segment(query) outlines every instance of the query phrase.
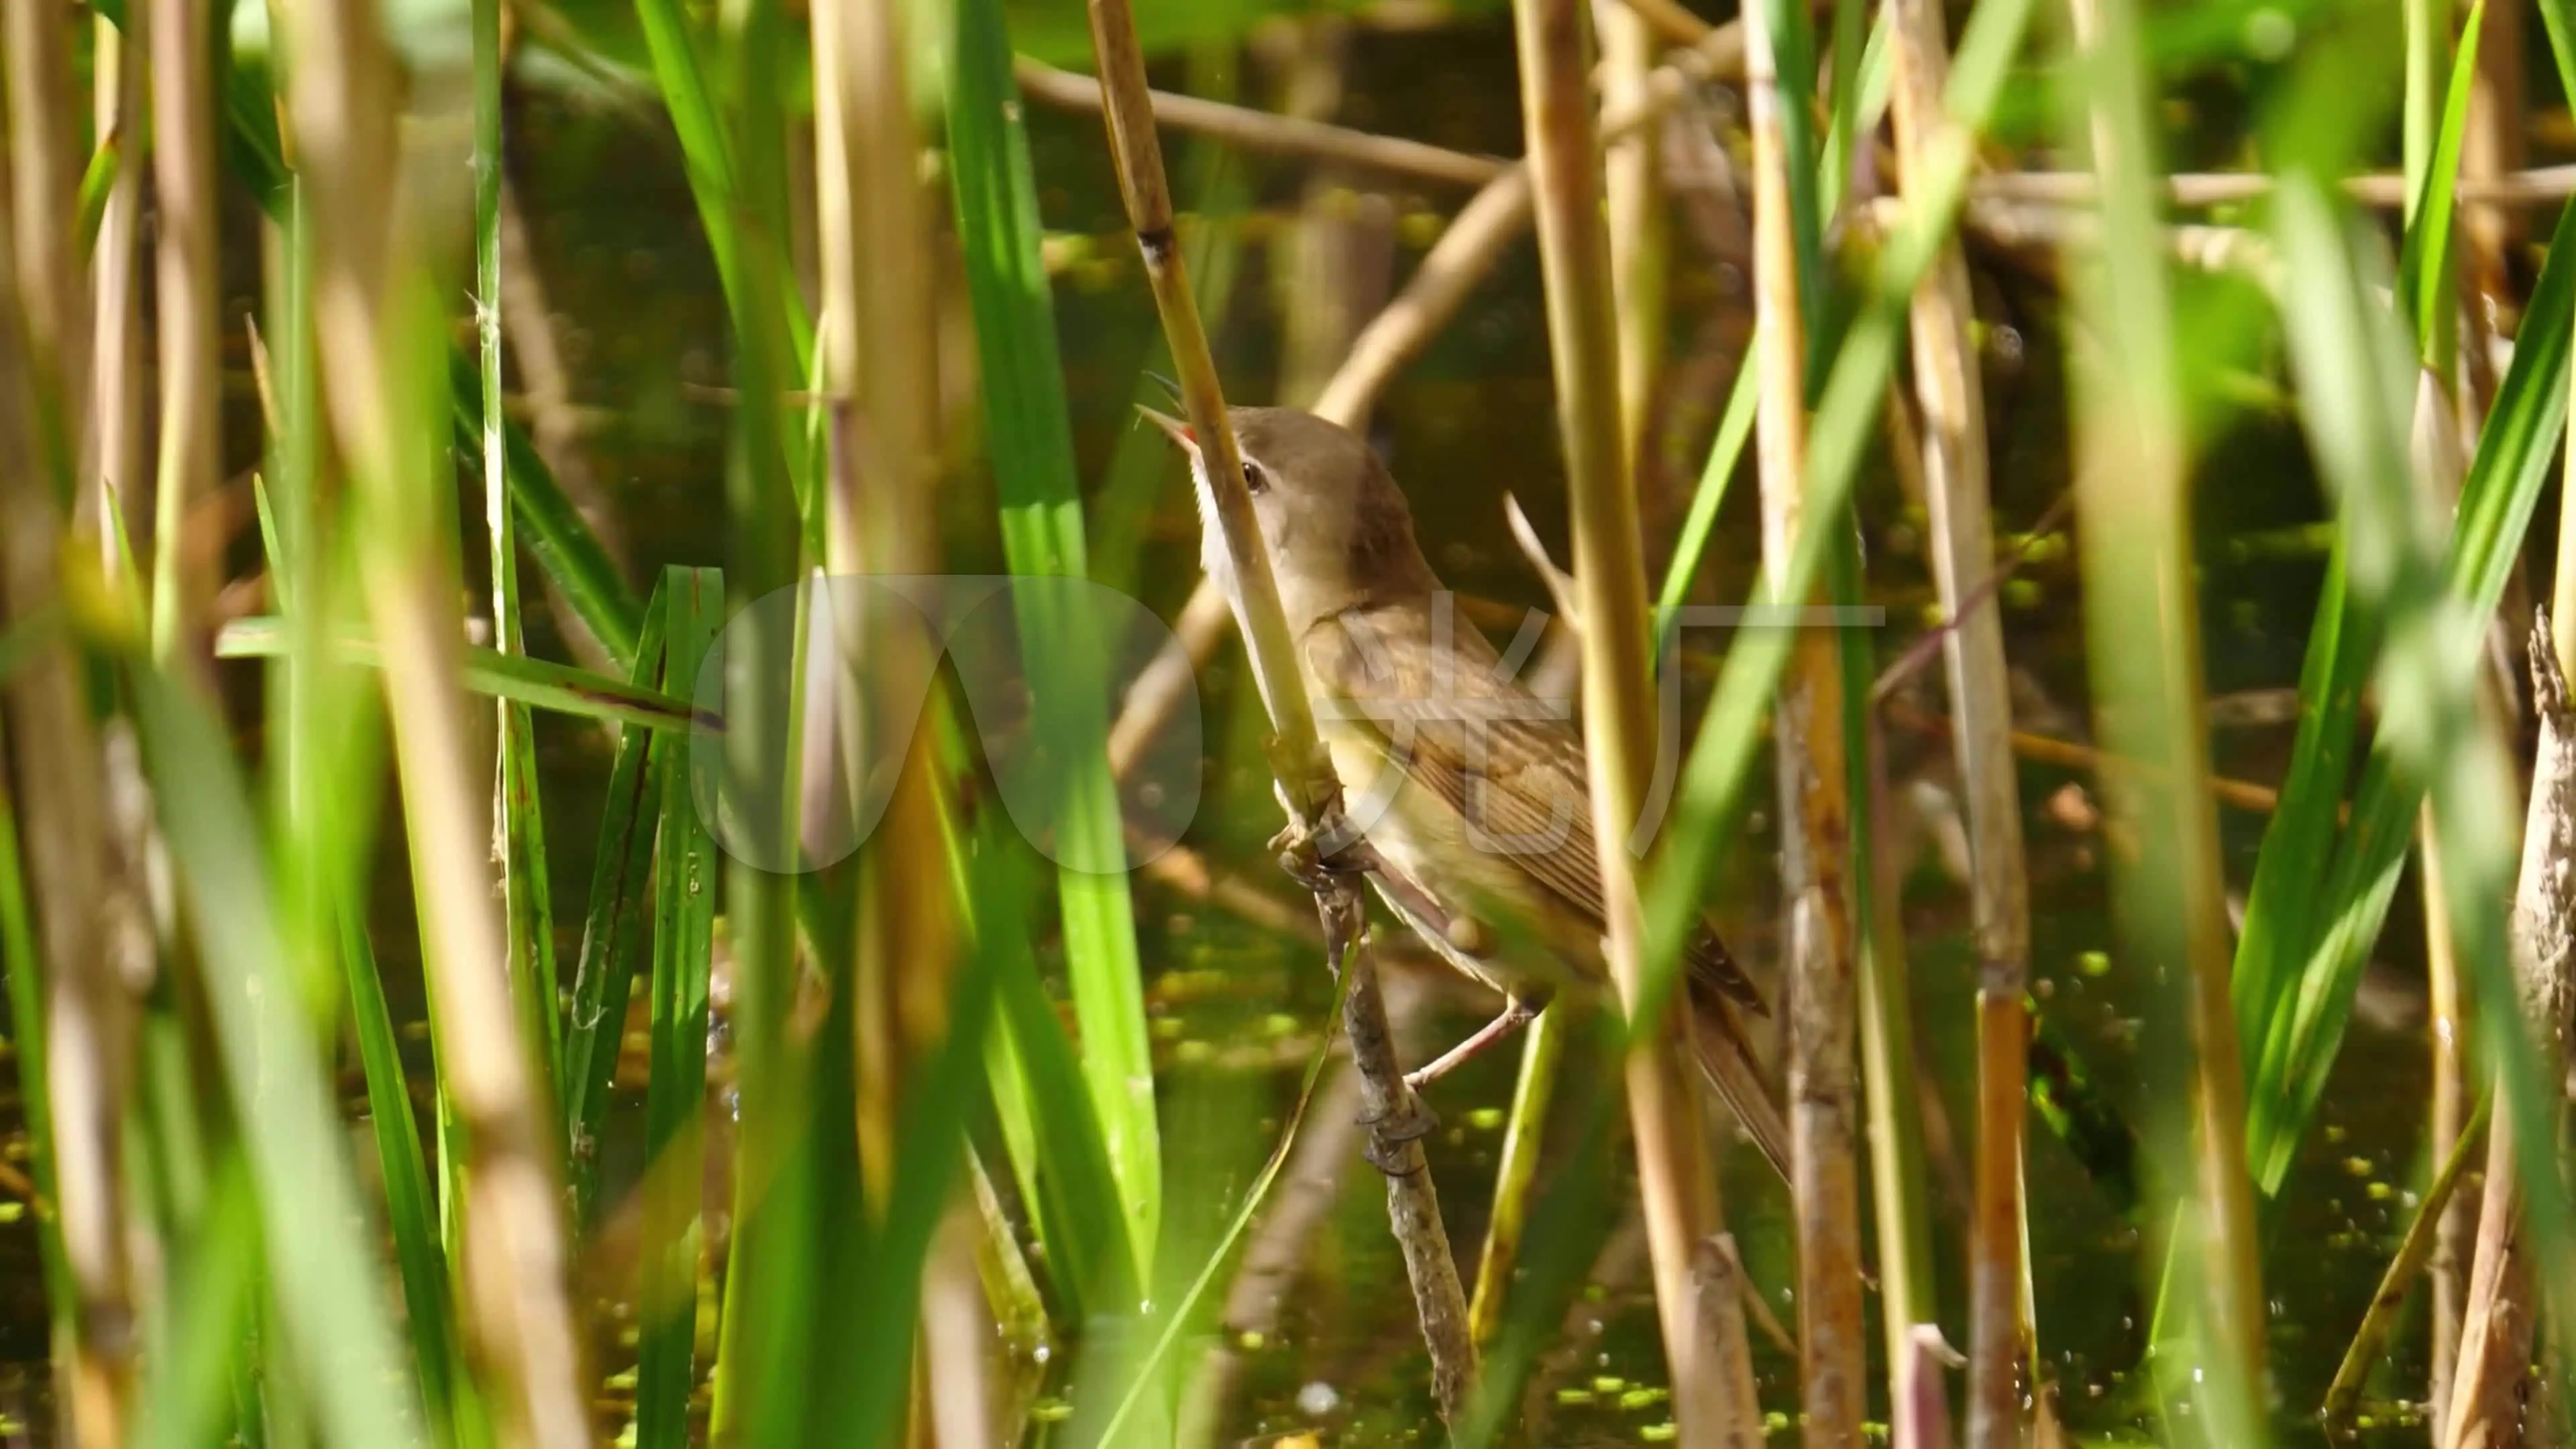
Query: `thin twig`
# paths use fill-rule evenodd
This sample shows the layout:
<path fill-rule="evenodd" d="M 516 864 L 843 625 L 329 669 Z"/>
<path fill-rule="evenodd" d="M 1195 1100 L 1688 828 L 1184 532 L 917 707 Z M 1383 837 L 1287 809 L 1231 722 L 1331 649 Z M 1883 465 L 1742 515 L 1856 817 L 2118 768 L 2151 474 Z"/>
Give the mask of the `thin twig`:
<path fill-rule="evenodd" d="M 1226 141 L 1248 150 L 1327 161 L 1446 184 L 1484 187 L 1510 168 L 1509 161 L 1466 153 L 1419 142 L 1169 92 L 1151 91 L 1152 118 L 1157 124 Z M 1100 112 L 1104 106 L 1101 82 L 1023 57 L 1014 64 L 1018 84 L 1031 99 L 1061 108 Z"/>
<path fill-rule="evenodd" d="M 1153 112 L 1132 17 L 1125 0 L 1090 0 L 1089 13 L 1096 60 L 1103 77 L 1104 113 L 1124 197 L 1175 361 L 1234 581 L 1232 602 L 1275 733 L 1272 763 L 1293 828 L 1326 863 L 1366 849 L 1341 814 L 1341 786 L 1317 736 L 1312 709 L 1296 663 L 1213 361 L 1172 229 L 1173 219 Z M 1466 1306 L 1416 1126 L 1423 1112 L 1397 1065 L 1354 875 L 1327 870 L 1316 877 L 1316 905 L 1327 934 L 1327 963 L 1347 973 L 1343 1023 L 1363 1085 L 1363 1106 L 1373 1124 L 1371 1158 L 1386 1174 L 1390 1223 L 1405 1259 L 1432 1364 L 1433 1396 L 1446 1416 L 1462 1404 L 1474 1372 L 1474 1350 L 1466 1332 Z"/>
<path fill-rule="evenodd" d="M 2466 1177 L 2476 1143 L 2485 1126 L 2489 1103 L 2482 1101 L 2447 1150 L 2443 1162 L 2425 1192 L 2324 1397 L 2320 1417 L 2331 1433 L 2347 1423 L 2368 1377 L 2381 1361 L 2387 1338 L 2417 1276 L 2424 1270 L 2444 1226 L 2449 1222 L 2457 1188 Z"/>
<path fill-rule="evenodd" d="M 2461 205 L 2539 207 L 2576 195 L 2576 164 L 2533 168 L 2490 178 L 2461 178 L 2456 196 Z M 2008 171 L 1989 174 L 1972 183 L 1971 197 L 2085 206 L 2098 205 L 2101 193 L 2091 172 Z M 2166 204 L 2191 209 L 2249 202 L 2271 194 L 2274 178 L 2264 174 L 2188 173 L 2165 176 L 2156 183 Z M 2357 202 L 2374 208 L 2397 209 L 2407 205 L 2406 181 L 2402 175 L 2377 173 L 2346 178 L 2343 189 Z"/>

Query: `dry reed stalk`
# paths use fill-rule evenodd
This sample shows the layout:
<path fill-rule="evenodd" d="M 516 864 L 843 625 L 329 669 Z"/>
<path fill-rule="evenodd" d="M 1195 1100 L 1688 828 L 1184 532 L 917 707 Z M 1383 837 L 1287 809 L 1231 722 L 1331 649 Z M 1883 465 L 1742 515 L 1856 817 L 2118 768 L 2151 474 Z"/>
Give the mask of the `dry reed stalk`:
<path fill-rule="evenodd" d="M 2565 1069 L 2569 1020 L 2571 958 L 2576 958 L 2576 853 L 2576 716 L 2545 612 L 2527 640 L 2535 710 L 2541 722 L 2512 921 L 2512 953 L 2523 1020 L 2537 1049 L 2537 1081 L 2555 1084 Z M 2524 1233 L 2521 1176 L 2525 1169 L 2514 1146 L 2514 1106 L 2500 1081 L 2494 1098 L 2483 1205 L 2448 1416 L 2439 1443 L 2449 1449 L 2479 1449 L 2522 1441 L 2539 1303 Z M 2563 1117 L 2563 1103 L 2550 1104 Z"/>
<path fill-rule="evenodd" d="M 129 557 L 123 541 L 142 533 L 136 505 L 145 499 L 142 412 L 145 387 L 138 272 L 145 175 L 146 96 L 145 35 L 147 6 L 128 7 L 129 34 L 101 16 L 94 26 L 95 117 L 98 133 L 119 149 L 119 166 L 101 215 L 94 260 L 92 334 L 92 390 L 94 463 L 84 487 L 91 495 L 82 505 L 97 536 L 98 557 L 105 579 L 117 589 L 140 582 L 126 579 Z"/>
<path fill-rule="evenodd" d="M 931 573 L 939 567 L 934 499 L 936 457 L 936 292 L 928 249 L 932 223 L 909 101 L 901 20 L 883 0 L 822 0 L 810 12 L 816 78 L 815 175 L 823 285 L 821 342 L 829 448 L 826 565 L 834 577 Z M 935 764 L 929 743 L 897 702 L 921 699 L 934 663 L 920 640 L 903 630 L 873 632 L 845 620 L 844 749 L 901 750 L 901 770 L 883 820 L 863 853 L 854 1003 L 859 1156 L 872 1212 L 883 1212 L 892 1186 L 903 1079 L 947 1034 L 952 945 L 939 848 Z M 866 780 L 870 761 L 853 757 L 847 781 Z M 981 1359 L 942 1369 L 981 1376 Z"/>
<path fill-rule="evenodd" d="M 2434 913 L 2427 916 L 2426 933 L 2432 1087 L 2429 1151 L 2437 1161 L 2449 1154 L 2465 1127 L 2468 1107 L 2466 1034 L 2469 1018 L 2461 973 L 2445 915 Z M 2459 1348 L 2476 1225 L 2475 1209 L 2465 1195 L 2449 1194 L 2439 1215 L 2428 1268 L 2431 1284 L 2428 1332 L 2428 1422 L 2446 1425 Z M 2427 801 L 2418 830 L 2423 898 L 2429 903 L 2446 899 L 2446 875 Z"/>
<path fill-rule="evenodd" d="M 2006 737 L 2017 759 L 2093 773 L 2108 783 L 2120 783 L 2170 780 L 2170 773 L 2148 763 L 2127 759 L 2078 742 L 2016 730 Z M 2204 783 L 2215 802 L 2254 813 L 2270 813 L 2278 809 L 2278 792 L 2272 788 L 2226 777 L 2212 776 Z M 1910 731 L 1929 734 L 1949 732 L 1953 724 L 1945 718 L 1923 714 L 1893 701 L 1885 706 L 1887 721 Z"/>
<path fill-rule="evenodd" d="M 81 172 L 70 24 L 74 11 L 56 3 L 10 5 L 5 18 L 7 119 L 10 130 L 13 244 L 19 311 L 34 408 L 28 421 L 41 448 L 25 457 L 42 459 L 55 478 L 67 482 L 75 476 L 88 391 L 89 325 L 79 306 L 86 287 L 79 225 Z"/>
<path fill-rule="evenodd" d="M 384 661 L 382 673 L 404 801 L 440 1074 L 465 1145 L 460 1292 L 505 1443 L 586 1445 L 591 1429 L 569 1296 L 558 1183 L 545 1145 L 551 1136 L 512 1003 L 491 866 L 488 783 L 476 763 L 467 705 L 458 685 L 462 626 L 456 558 L 441 513 L 453 500 L 429 467 L 449 420 L 431 415 L 422 381 L 429 302 L 407 253 L 392 58 L 365 0 L 320 0 L 291 7 L 289 114 L 315 241 L 316 326 L 328 415 L 364 508 L 360 533 L 365 602 Z"/>
<path fill-rule="evenodd" d="M 124 1444 L 133 1414 L 134 1356 L 139 1328 L 127 1234 L 123 1132 L 132 1055 L 133 1005 L 107 967 L 97 903 L 109 870 L 102 753 L 88 710 L 81 662 L 68 637 L 58 631 L 18 664 L 6 682 L 6 761 L 17 784 L 20 839 L 45 846 L 22 853 L 42 978 L 57 1231 L 78 1299 L 71 1312 L 77 1330 L 59 1384 L 64 1441 L 93 1449 Z M 40 467 L 0 467 L 0 625 L 25 620 L 58 605 L 62 530 L 49 471 Z M 7 285 L 9 306 L 0 312 L 0 456 L 21 460 L 46 457 L 35 368 L 28 354 L 14 178 L 30 136 L 12 124 L 11 144 L 0 155 L 0 285 Z"/>
<path fill-rule="evenodd" d="M 1642 921 L 1636 863 L 1619 843 L 1635 839 L 1655 747 L 1645 593 L 1635 494 L 1620 436 L 1616 328 L 1595 130 L 1582 59 L 1586 51 L 1584 0 L 1515 0 L 1524 125 L 1536 207 L 1560 430 L 1566 457 L 1576 579 L 1584 628 L 1582 675 L 1593 814 L 1607 906 L 1607 956 L 1624 1007 L 1634 1012 L 1642 989 Z M 1757 1444 L 1759 1419 L 1744 1326 L 1723 1247 L 1720 1204 L 1682 1012 L 1672 1012 L 1631 1044 L 1624 1067 L 1678 1438 L 1685 1444 Z"/>
<path fill-rule="evenodd" d="M 152 595 L 152 639 L 155 658 L 171 662 L 202 618 L 211 590 L 210 563 L 188 537 L 188 512 L 215 489 L 222 463 L 218 250 L 220 225 L 215 152 L 217 129 L 212 76 L 212 8 L 196 0 L 151 0 L 149 21 L 157 255 L 155 308 L 158 319 L 157 366 L 161 384 Z"/>
<path fill-rule="evenodd" d="M 1973 308 L 1964 260 L 1956 240 L 1947 244 L 1912 300 L 1911 339 L 1935 577 L 1949 627 L 1943 642 L 1956 757 L 1965 791 L 1970 842 L 1972 930 L 1978 952 L 1976 1166 L 1969 1234 L 1970 1314 L 1968 1444 L 2010 1447 L 2021 1439 L 2020 1368 L 2028 1332 L 2021 1310 L 2024 1215 L 2022 1188 L 2029 910 L 2006 666 L 1998 611 L 1973 605 L 1991 587 L 1994 555 L 1982 386 L 1971 332 Z M 1928 0 L 1891 0 L 1892 119 L 1908 185 L 1927 167 L 1946 130 L 1941 100 L 1949 68 L 1940 10 Z M 1894 1403 L 1914 1404 L 1923 1392 L 1910 1378 L 1923 1365 L 1892 1313 L 1887 1328 Z"/>
<path fill-rule="evenodd" d="M 996 1431 L 989 1368 L 998 1344 L 997 1327 L 978 1272 L 977 1246 L 982 1234 L 974 1203 L 962 1195 L 948 1210 L 931 1244 L 923 1268 L 921 1352 L 926 1403 L 927 1442 L 942 1449 L 980 1449 L 1007 1441 Z"/>
<path fill-rule="evenodd" d="M 2462 177 L 2455 193 L 2462 208 L 2487 207 L 2534 207 L 2555 204 L 2576 193 L 2576 164 L 2532 168 L 2488 177 Z M 2085 206 L 2099 204 L 2100 190 L 2096 177 L 2084 172 L 2002 171 L 1981 176 L 1971 183 L 1971 199 L 1994 199 Z M 2269 195 L 2275 183 L 2270 176 L 2256 173 L 2177 173 L 2153 179 L 2157 194 L 2168 205 L 2181 208 L 2200 208 L 2253 201 Z M 2380 209 L 2400 209 L 2409 202 L 2404 176 L 2391 173 L 2374 173 L 2347 177 L 2342 184 L 2346 194 L 2362 205 Z"/>
<path fill-rule="evenodd" d="M 1507 161 L 1306 119 L 1154 90 L 1149 95 L 1155 124 L 1211 137 L 1252 151 L 1330 161 L 1377 172 L 1455 185 L 1486 186 L 1512 166 Z M 1014 68 L 1019 85 L 1031 99 L 1060 108 L 1100 112 L 1104 105 L 1101 81 L 1020 58 Z"/>
<path fill-rule="evenodd" d="M 2129 911 L 2127 928 L 2171 951 L 2170 969 L 2179 971 L 2192 1035 L 2191 1152 L 2197 1191 L 2197 1319 L 2219 1392 L 2265 1382 L 2265 1319 L 2245 1143 L 2245 1090 L 2229 981 L 2232 960 L 2210 776 L 2199 615 L 2190 553 L 2191 517 L 2178 372 L 2163 268 L 2143 247 L 2106 247 L 2101 276 L 2085 298 L 2094 327 L 2118 352 L 2117 362 L 2096 358 L 2084 383 L 2077 490 L 2082 521 L 2090 658 L 2099 684 L 2103 735 L 2114 750 L 2154 756 L 2171 773 L 2170 787 L 2121 802 L 2121 811 L 2146 842 L 2143 861 L 2119 883 Z M 2129 0 L 2072 0 L 2077 62 L 2088 70 L 2089 131 L 2106 235 L 2140 237 L 2156 226 L 2154 180 L 2144 148 L 2150 103 L 2138 60 L 2141 43 Z"/>
<path fill-rule="evenodd" d="M 1664 191 L 1660 125 L 1639 126 L 1607 150 L 1605 165 L 1613 287 L 1618 319 L 1620 412 L 1623 441 L 1636 494 L 1659 508 L 1666 486 L 1655 423 L 1664 391 L 1671 229 Z M 1594 12 L 1603 54 L 1602 108 L 1610 114 L 1641 112 L 1651 93 L 1656 32 L 1636 9 L 1613 0 L 1596 0 Z"/>
<path fill-rule="evenodd" d="M 1787 998 L 1792 1187 L 1799 1229 L 1798 1296 L 1807 1439 L 1810 1445 L 1857 1445 L 1866 1407 L 1866 1346 L 1862 1324 L 1855 1116 L 1855 917 L 1848 873 L 1850 841 L 1843 693 L 1835 638 L 1823 630 L 1807 630 L 1798 643 L 1774 714 L 1783 817 L 1782 873 L 1789 939 Z M 1805 345 L 1786 149 L 1781 128 L 1775 49 L 1765 2 L 1747 6 L 1747 98 L 1752 147 L 1758 387 L 1757 431 L 1766 569 L 1784 570 L 1802 529 L 1845 527 L 1840 518 L 1805 513 Z"/>
<path fill-rule="evenodd" d="M 1132 14 L 1124 0 L 1089 0 L 1089 19 L 1104 95 L 1103 112 L 1122 191 L 1180 379 L 1190 425 L 1215 499 L 1218 529 L 1235 577 L 1236 617 L 1275 733 L 1271 760 L 1295 831 L 1324 861 L 1366 847 L 1342 817 L 1341 787 L 1322 748 L 1290 641 L 1214 365 L 1173 230 L 1173 214 Z M 1432 1366 L 1434 1397 L 1446 1417 L 1464 1403 L 1476 1362 L 1466 1331 L 1466 1306 L 1419 1135 L 1406 1129 L 1422 1120 L 1422 1109 L 1397 1064 L 1355 878 L 1345 873 L 1320 878 L 1315 901 L 1326 931 L 1328 963 L 1345 973 L 1344 1028 L 1362 1084 L 1363 1108 L 1373 1124 L 1371 1158 L 1386 1175 L 1390 1224 L 1405 1260 Z"/>

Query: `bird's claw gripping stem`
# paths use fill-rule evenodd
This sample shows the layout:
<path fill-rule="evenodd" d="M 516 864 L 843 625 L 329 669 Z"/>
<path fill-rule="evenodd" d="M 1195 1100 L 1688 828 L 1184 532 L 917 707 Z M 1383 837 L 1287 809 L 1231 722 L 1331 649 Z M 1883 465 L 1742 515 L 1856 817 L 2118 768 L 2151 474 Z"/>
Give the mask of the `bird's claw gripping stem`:
<path fill-rule="evenodd" d="M 1419 1097 L 1408 1091 L 1403 1094 L 1402 1103 L 1383 1114 L 1360 1118 L 1360 1125 L 1369 1129 L 1369 1141 L 1363 1152 L 1365 1159 L 1382 1173 L 1391 1176 L 1405 1175 L 1414 1169 L 1406 1161 L 1405 1148 L 1436 1131 L 1441 1120 Z"/>

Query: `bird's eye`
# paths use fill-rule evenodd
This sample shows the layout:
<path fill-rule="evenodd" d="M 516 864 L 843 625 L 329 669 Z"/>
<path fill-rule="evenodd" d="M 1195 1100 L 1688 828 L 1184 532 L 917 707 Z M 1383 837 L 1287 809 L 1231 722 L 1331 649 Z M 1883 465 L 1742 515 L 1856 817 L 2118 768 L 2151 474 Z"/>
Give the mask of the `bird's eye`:
<path fill-rule="evenodd" d="M 1242 465 L 1242 474 L 1245 485 L 1249 492 L 1255 495 L 1265 493 L 1269 487 L 1269 478 L 1266 471 L 1256 462 L 1246 458 Z"/>

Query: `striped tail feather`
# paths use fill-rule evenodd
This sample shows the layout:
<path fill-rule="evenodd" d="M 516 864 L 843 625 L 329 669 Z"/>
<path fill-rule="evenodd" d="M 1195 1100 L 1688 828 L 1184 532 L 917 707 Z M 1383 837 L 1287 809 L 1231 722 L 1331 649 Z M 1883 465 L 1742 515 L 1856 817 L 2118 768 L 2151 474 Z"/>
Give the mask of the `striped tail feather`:
<path fill-rule="evenodd" d="M 1732 1004 L 1717 991 L 1703 989 L 1693 980 L 1685 1003 L 1690 1013 L 1692 1042 L 1703 1073 L 1742 1129 L 1785 1183 L 1790 1179 L 1789 1137 L 1785 1122 Z"/>

